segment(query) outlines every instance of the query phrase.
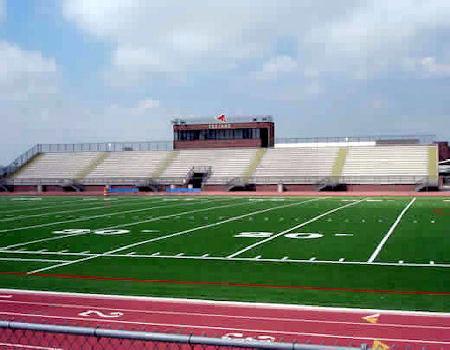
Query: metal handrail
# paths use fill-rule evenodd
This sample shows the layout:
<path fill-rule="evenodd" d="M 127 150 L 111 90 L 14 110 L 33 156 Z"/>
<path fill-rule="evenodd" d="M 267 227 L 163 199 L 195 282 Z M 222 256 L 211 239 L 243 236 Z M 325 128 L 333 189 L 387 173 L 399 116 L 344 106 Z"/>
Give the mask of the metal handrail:
<path fill-rule="evenodd" d="M 192 345 L 215 346 L 219 347 L 273 350 L 350 350 L 367 349 L 367 345 L 363 344 L 357 348 L 353 347 L 331 346 L 306 344 L 279 342 L 273 342 L 253 340 L 246 340 L 222 338 L 216 338 L 201 336 L 153 332 L 133 331 L 111 329 L 87 327 L 55 325 L 23 322 L 4 321 L 0 321 L 0 329 L 19 330 L 24 330 L 34 332 L 43 332 L 52 334 L 74 336 L 82 336 L 100 339 L 118 339 L 122 340 L 180 344 Z"/>
<path fill-rule="evenodd" d="M 427 183 L 431 185 L 436 184 L 438 180 L 434 177 L 419 176 L 411 175 L 388 175 L 384 176 L 347 176 L 335 177 L 313 176 L 269 176 L 235 177 L 210 177 L 205 184 L 230 184 L 239 182 L 249 184 L 321 184 L 327 179 L 328 183 L 341 184 L 356 184 L 360 183 L 389 184 L 397 183 L 402 184 L 418 184 Z M 101 177 L 97 178 L 72 179 L 64 178 L 28 178 L 8 179 L 3 182 L 9 185 L 60 185 L 72 181 L 80 184 L 87 185 L 120 184 L 145 184 L 149 182 L 165 185 L 174 184 L 180 185 L 185 183 L 185 177 L 159 177 L 155 178 L 147 177 Z"/>

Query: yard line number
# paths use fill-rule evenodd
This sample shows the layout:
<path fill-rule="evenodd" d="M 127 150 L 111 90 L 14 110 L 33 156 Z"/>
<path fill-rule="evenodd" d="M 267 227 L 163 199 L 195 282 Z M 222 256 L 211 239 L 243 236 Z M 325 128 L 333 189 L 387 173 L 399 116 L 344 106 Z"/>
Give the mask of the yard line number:
<path fill-rule="evenodd" d="M 314 239 L 323 237 L 323 234 L 317 233 L 300 232 L 298 233 L 288 233 L 284 235 L 284 237 L 294 239 Z M 275 233 L 271 232 L 242 232 L 238 234 L 233 237 L 242 238 L 266 238 L 270 237 Z"/>

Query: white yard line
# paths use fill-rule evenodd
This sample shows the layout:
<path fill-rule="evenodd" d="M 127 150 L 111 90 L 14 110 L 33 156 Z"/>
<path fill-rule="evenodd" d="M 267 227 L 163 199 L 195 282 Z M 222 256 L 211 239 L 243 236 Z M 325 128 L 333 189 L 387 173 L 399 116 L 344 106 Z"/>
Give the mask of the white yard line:
<path fill-rule="evenodd" d="M 144 244 L 178 236 L 188 233 L 203 229 L 220 225 L 226 223 L 235 221 L 248 216 L 255 215 L 273 210 L 294 206 L 313 201 L 318 201 L 327 197 L 323 197 L 321 198 L 315 198 L 295 203 L 284 205 L 279 206 L 266 209 L 260 210 L 237 216 L 211 224 L 200 226 L 190 229 L 146 240 L 137 242 L 124 246 L 118 248 L 104 253 L 72 261 L 50 266 L 28 272 L 28 274 L 31 274 L 69 265 L 75 264 L 116 253 L 134 247 Z M 249 204 L 245 202 L 241 204 Z"/>
<path fill-rule="evenodd" d="M 58 207 L 68 207 L 78 205 L 83 205 L 87 203 L 82 199 L 74 198 L 73 200 L 69 201 L 63 201 L 59 202 L 57 201 L 53 201 L 54 205 L 49 205 L 41 207 L 25 208 L 21 209 L 17 209 L 5 211 L 2 211 L 2 215 L 5 214 L 15 213 L 19 212 L 30 211 L 34 211 L 38 210 L 54 208 Z M 99 201 L 103 200 L 103 198 L 102 197 Z M 26 203 L 29 204 L 29 202 Z"/>
<path fill-rule="evenodd" d="M 167 215 L 157 217 L 143 221 L 129 223 L 115 226 L 100 228 L 101 229 L 107 229 L 119 227 L 124 227 L 136 225 L 142 223 L 146 223 L 159 220 L 168 218 L 180 215 L 183 215 L 196 212 L 200 212 L 205 210 L 209 210 L 217 208 L 221 208 L 222 206 L 216 207 L 210 207 L 203 209 L 199 209 Z M 68 237 L 80 236 L 81 235 L 85 235 L 88 233 L 75 233 L 73 234 L 68 234 L 52 237 L 45 238 L 24 242 L 9 245 L 4 247 L 0 247 L 0 249 L 8 249 L 22 246 L 30 244 L 50 241 L 64 239 Z M 237 205 L 243 205 L 247 203 L 237 203 L 230 206 Z M 163 206 L 165 207 L 176 206 L 174 205 L 170 205 L 168 206 Z M 152 208 L 157 208 L 156 206 Z M 211 203 L 212 201 L 208 202 Z"/>
<path fill-rule="evenodd" d="M 121 215 L 129 213 L 134 213 L 151 210 L 153 209 L 160 208 L 179 206 L 198 205 L 198 202 L 189 202 L 187 203 L 183 203 L 164 205 L 157 206 L 145 208 L 109 213 L 96 215 L 83 217 L 75 219 L 68 220 L 41 224 L 29 226 L 15 228 L 0 230 L 0 233 L 2 233 L 23 230 L 32 228 L 36 228 L 52 226 L 62 224 L 74 222 L 87 221 L 93 219 L 104 217 L 112 216 Z M 228 199 L 231 200 L 233 199 Z"/>
<path fill-rule="evenodd" d="M 307 221 L 292 227 L 260 241 L 254 243 L 234 253 L 227 256 L 227 258 L 233 258 L 241 254 L 254 248 L 255 247 L 265 243 L 294 230 L 305 226 L 311 223 L 316 221 L 321 218 L 328 215 L 359 203 L 366 199 L 362 199 L 357 201 L 338 207 L 316 216 L 311 219 Z"/>
<path fill-rule="evenodd" d="M 95 322 L 119 324 L 123 324 L 155 326 L 178 328 L 210 329 L 213 330 L 237 331 L 274 334 L 297 335 L 301 335 L 313 337 L 341 339 L 364 340 L 370 341 L 375 339 L 370 337 L 361 337 L 337 335 L 328 333 L 315 333 L 309 332 L 287 331 L 275 329 L 264 329 L 242 328 L 215 326 L 210 326 L 206 324 L 189 324 L 185 323 L 181 324 L 169 323 L 131 321 L 94 318 L 90 318 L 89 321 Z M 81 321 L 86 321 L 86 318 L 78 317 L 63 316 L 43 314 L 8 312 L 0 312 L 1 315 L 28 317 L 39 317 L 51 319 L 59 319 Z M 424 343 L 429 344 L 450 345 L 450 341 L 439 341 L 419 339 L 387 338 L 375 338 L 379 340 L 396 342 L 417 343 L 422 344 Z"/>
<path fill-rule="evenodd" d="M 374 261 L 381 251 L 383 247 L 394 231 L 399 224 L 402 218 L 408 210 L 414 203 L 416 201 L 416 197 L 414 197 L 401 212 L 393 224 L 380 242 L 372 254 L 369 258 L 367 262 L 370 263 L 374 262 Z"/>
<path fill-rule="evenodd" d="M 80 209 L 72 209 L 60 211 L 52 212 L 48 212 L 36 214 L 28 215 L 22 215 L 0 219 L 0 222 L 7 221 L 15 221 L 20 219 L 24 219 L 36 217 L 49 216 L 57 214 L 71 213 L 85 211 L 101 209 L 111 209 L 111 206 L 118 206 L 125 205 L 123 206 L 134 205 L 144 205 L 146 202 L 138 202 L 135 200 L 128 201 L 122 200 L 124 201 L 117 201 L 113 203 L 108 203 L 109 205 L 108 207 L 104 205 L 100 206 L 90 207 L 84 207 Z M 156 200 L 150 203 L 158 202 Z"/>

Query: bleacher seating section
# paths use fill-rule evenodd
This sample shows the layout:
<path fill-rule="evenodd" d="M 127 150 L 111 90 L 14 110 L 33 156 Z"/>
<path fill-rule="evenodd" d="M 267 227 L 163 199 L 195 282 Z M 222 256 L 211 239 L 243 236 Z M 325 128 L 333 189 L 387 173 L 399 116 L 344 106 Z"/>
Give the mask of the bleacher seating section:
<path fill-rule="evenodd" d="M 92 180 L 106 178 L 155 178 L 174 179 L 173 183 L 181 184 L 192 167 L 211 167 L 211 172 L 206 180 L 206 184 L 225 184 L 234 178 L 245 178 L 256 183 L 268 183 L 268 177 L 286 183 L 314 183 L 323 178 L 340 176 L 348 183 L 412 183 L 414 179 L 434 176 L 431 157 L 436 147 L 417 145 L 412 146 L 385 145 L 377 146 L 329 147 L 269 148 L 264 154 L 254 148 L 200 149 L 168 151 L 81 152 L 69 153 L 46 153 L 40 154 L 23 167 L 14 175 L 12 179 L 65 179 Z"/>
<path fill-rule="evenodd" d="M 347 178 L 347 183 L 361 184 L 378 182 L 389 183 L 410 183 L 416 179 L 424 178 L 428 176 L 428 151 L 429 147 L 425 146 L 369 146 L 365 147 L 350 147 L 348 152 L 346 161 L 343 168 L 342 176 Z"/>
<path fill-rule="evenodd" d="M 73 179 L 77 178 L 79 174 L 95 160 L 98 155 L 98 152 L 77 152 L 73 153 L 44 153 L 39 155 L 23 167 L 15 174 L 14 178 L 19 179 L 39 179 L 43 178 L 52 179 Z"/>
<path fill-rule="evenodd" d="M 268 149 L 260 164 L 253 175 L 257 183 L 266 182 L 265 178 L 286 179 L 283 183 L 296 183 L 298 180 L 293 179 L 294 177 L 301 178 L 303 183 L 316 183 L 320 177 L 327 177 L 331 176 L 333 166 L 339 147 L 321 147 L 319 148 L 276 148 Z"/>
<path fill-rule="evenodd" d="M 140 178 L 151 177 L 154 171 L 167 155 L 168 152 L 164 151 L 155 151 L 151 152 L 139 151 L 125 151 L 121 152 L 108 152 L 110 155 L 91 172 L 85 177 L 89 179 L 102 178 Z"/>
<path fill-rule="evenodd" d="M 162 175 L 164 177 L 184 178 L 192 167 L 211 167 L 211 174 L 207 181 L 208 184 L 224 184 L 231 179 L 235 177 L 243 176 L 245 171 L 249 165 L 252 158 L 256 154 L 256 149 L 252 148 L 233 148 L 231 149 L 209 149 L 183 150 L 177 151 L 178 154 Z"/>

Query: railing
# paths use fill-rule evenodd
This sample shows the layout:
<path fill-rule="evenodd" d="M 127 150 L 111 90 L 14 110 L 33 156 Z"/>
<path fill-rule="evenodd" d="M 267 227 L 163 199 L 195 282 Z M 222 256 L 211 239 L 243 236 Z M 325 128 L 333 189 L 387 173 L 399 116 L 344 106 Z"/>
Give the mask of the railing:
<path fill-rule="evenodd" d="M 18 169 L 25 164 L 32 158 L 38 154 L 41 153 L 40 145 L 38 144 L 29 149 L 18 157 L 9 165 L 2 170 L 3 174 L 2 176 L 8 176 L 12 174 Z"/>
<path fill-rule="evenodd" d="M 417 140 L 418 144 L 431 144 L 435 139 L 435 135 L 423 134 L 417 134 L 413 135 L 379 135 L 357 136 L 348 136 L 326 137 L 318 137 L 296 138 L 275 138 L 275 144 L 281 144 L 304 143 L 334 143 L 339 142 L 339 143 L 362 142 L 369 142 L 397 140 L 399 141 L 412 140 Z"/>
<path fill-rule="evenodd" d="M 369 347 L 363 343 L 359 347 L 349 346 L 333 346 L 280 342 L 249 340 L 226 338 L 216 338 L 194 335 L 120 330 L 112 329 L 59 325 L 5 321 L 0 321 L 0 342 L 8 348 L 51 349 L 63 348 L 70 349 L 107 349 L 111 350 L 120 349 L 159 349 L 163 350 L 178 349 L 202 350 L 237 349 L 293 350 L 365 350 Z"/>
<path fill-rule="evenodd" d="M 273 122 L 273 117 L 270 115 L 263 115 L 241 116 L 230 116 L 226 115 L 225 117 L 226 123 L 237 123 L 260 122 Z M 200 118 L 187 119 L 183 118 L 176 118 L 172 120 L 172 124 L 178 125 L 199 124 L 216 124 L 220 122 L 214 117 L 202 117 Z"/>
<path fill-rule="evenodd" d="M 319 185 L 325 182 L 331 184 L 408 184 L 417 185 L 425 183 L 430 185 L 437 185 L 437 178 L 422 176 L 415 176 L 391 175 L 389 176 L 343 176 L 339 177 L 309 176 L 269 176 L 247 177 L 210 177 L 205 184 L 223 184 L 227 185 L 236 184 L 312 184 Z M 68 182 L 73 181 L 80 184 L 87 185 L 117 185 L 126 184 L 145 185 L 150 181 L 154 184 L 168 185 L 172 184 L 179 185 L 185 184 L 185 177 L 161 177 L 157 178 L 141 177 L 102 177 L 100 178 L 71 179 L 63 178 L 23 178 L 6 180 L 4 184 L 11 185 L 63 185 Z"/>

